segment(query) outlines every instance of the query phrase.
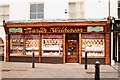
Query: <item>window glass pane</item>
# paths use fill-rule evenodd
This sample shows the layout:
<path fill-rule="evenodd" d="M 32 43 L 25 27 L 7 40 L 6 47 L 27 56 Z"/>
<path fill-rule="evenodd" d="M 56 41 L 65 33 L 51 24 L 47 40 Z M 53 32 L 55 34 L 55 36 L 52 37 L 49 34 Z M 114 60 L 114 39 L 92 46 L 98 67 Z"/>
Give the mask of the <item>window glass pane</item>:
<path fill-rule="evenodd" d="M 1 5 L 0 10 L 0 15 L 3 15 L 4 14 L 3 10 L 3 7 Z"/>
<path fill-rule="evenodd" d="M 76 12 L 76 3 L 69 3 L 69 12 Z"/>
<path fill-rule="evenodd" d="M 4 14 L 7 15 L 9 14 L 9 8 L 10 7 L 6 6 L 4 8 Z"/>
<path fill-rule="evenodd" d="M 118 8 L 118 18 L 120 18 L 120 8 Z"/>
<path fill-rule="evenodd" d="M 24 49 L 23 45 L 24 47 L 24 42 L 23 35 L 10 35 L 10 46 L 11 52 L 10 50 L 10 55 L 23 55 L 24 53 Z"/>
<path fill-rule="evenodd" d="M 36 4 L 30 4 L 30 12 L 36 12 Z"/>
<path fill-rule="evenodd" d="M 69 19 L 77 19 L 84 18 L 84 2 L 70 2 L 69 5 Z"/>
<path fill-rule="evenodd" d="M 30 7 L 30 19 L 37 19 L 44 18 L 44 4 L 31 4 Z"/>
<path fill-rule="evenodd" d="M 44 18 L 44 14 L 42 13 L 38 13 L 37 15 L 37 19 Z"/>
<path fill-rule="evenodd" d="M 68 55 L 76 55 L 76 46 L 77 40 L 68 40 Z"/>
<path fill-rule="evenodd" d="M 36 12 L 44 12 L 44 4 L 38 4 L 38 11 Z"/>
<path fill-rule="evenodd" d="M 30 14 L 30 19 L 36 19 L 36 14 Z"/>
<path fill-rule="evenodd" d="M 120 7 L 120 1 L 118 1 L 118 7 Z"/>

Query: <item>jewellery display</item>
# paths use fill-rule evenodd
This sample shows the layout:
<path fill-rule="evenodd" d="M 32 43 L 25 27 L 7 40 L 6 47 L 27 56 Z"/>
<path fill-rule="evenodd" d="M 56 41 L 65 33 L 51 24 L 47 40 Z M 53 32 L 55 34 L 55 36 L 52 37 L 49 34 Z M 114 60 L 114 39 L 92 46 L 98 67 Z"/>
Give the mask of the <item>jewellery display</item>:
<path fill-rule="evenodd" d="M 39 42 L 38 35 L 25 35 L 25 40 L 26 44 L 25 42 L 26 51 L 26 55 L 32 55 L 34 51 L 35 55 L 39 55 Z"/>
<path fill-rule="evenodd" d="M 63 39 L 55 37 L 58 35 L 54 36 L 56 35 L 53 36 L 56 38 L 43 38 L 42 41 L 42 56 L 62 56 L 63 52 Z M 51 36 L 51 35 L 50 34 L 50 36 Z"/>
<path fill-rule="evenodd" d="M 0 37 L 0 56 L 3 55 L 4 55 L 4 43 L 2 39 Z"/>
<path fill-rule="evenodd" d="M 23 51 L 24 43 L 23 36 L 21 35 L 16 36 L 18 35 L 11 35 L 10 38 L 11 36 L 10 43 L 10 55 L 23 55 L 24 52 Z"/>
<path fill-rule="evenodd" d="M 35 55 L 39 55 L 39 42 L 38 35 L 10 35 L 11 39 L 10 40 L 10 55 L 32 55 L 33 51 L 35 54 Z"/>
<path fill-rule="evenodd" d="M 87 52 L 87 56 L 90 57 L 100 57 L 105 56 L 104 48 L 105 49 L 104 43 L 104 39 L 82 39 L 82 57 L 85 57 L 85 52 Z"/>

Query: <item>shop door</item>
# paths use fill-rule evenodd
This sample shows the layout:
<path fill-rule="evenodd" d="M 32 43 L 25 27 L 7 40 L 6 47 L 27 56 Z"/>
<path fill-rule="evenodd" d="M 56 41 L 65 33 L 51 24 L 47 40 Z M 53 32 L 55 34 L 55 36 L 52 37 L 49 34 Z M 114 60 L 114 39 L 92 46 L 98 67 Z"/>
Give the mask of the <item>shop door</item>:
<path fill-rule="evenodd" d="M 78 61 L 78 40 L 76 39 L 67 39 L 66 42 L 66 56 L 67 60 L 65 60 L 69 63 L 77 63 Z"/>

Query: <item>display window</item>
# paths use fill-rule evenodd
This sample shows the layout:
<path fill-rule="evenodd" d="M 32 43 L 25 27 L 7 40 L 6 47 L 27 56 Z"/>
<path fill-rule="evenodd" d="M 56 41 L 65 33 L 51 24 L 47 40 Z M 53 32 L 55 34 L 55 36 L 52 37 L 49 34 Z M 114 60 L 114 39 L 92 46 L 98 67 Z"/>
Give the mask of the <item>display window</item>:
<path fill-rule="evenodd" d="M 100 58 L 105 57 L 105 42 L 104 35 L 102 34 L 83 34 L 82 37 L 82 57 L 85 57 L 85 52 L 87 52 L 87 56 L 93 58 L 91 57 Z"/>
<path fill-rule="evenodd" d="M 23 55 L 24 53 L 24 49 L 23 51 L 24 47 L 24 36 L 22 35 L 10 35 L 10 55 Z"/>
<path fill-rule="evenodd" d="M 38 35 L 10 35 L 10 55 L 17 55 L 15 56 L 19 55 L 17 56 L 22 55 L 32 55 L 33 51 L 35 54 L 35 55 L 39 55 L 39 42 Z"/>
<path fill-rule="evenodd" d="M 35 55 L 39 55 L 39 36 L 37 35 L 25 35 L 25 43 L 26 51 L 26 55 L 32 55 L 33 51 L 35 54 Z"/>
<path fill-rule="evenodd" d="M 0 40 L 0 56 L 3 56 L 4 54 L 4 43 L 1 37 Z"/>
<path fill-rule="evenodd" d="M 47 56 L 62 56 L 63 54 L 63 35 L 59 34 L 43 34 L 42 37 L 42 57 Z"/>

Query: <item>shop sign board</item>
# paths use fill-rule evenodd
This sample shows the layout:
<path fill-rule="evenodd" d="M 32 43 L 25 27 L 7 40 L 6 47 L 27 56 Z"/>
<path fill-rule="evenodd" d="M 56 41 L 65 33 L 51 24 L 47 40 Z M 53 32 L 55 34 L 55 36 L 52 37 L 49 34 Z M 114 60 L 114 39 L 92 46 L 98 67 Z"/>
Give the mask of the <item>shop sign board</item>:
<path fill-rule="evenodd" d="M 23 33 L 23 29 L 21 28 L 9 28 L 9 32 L 12 33 Z"/>
<path fill-rule="evenodd" d="M 24 33 L 50 33 L 48 32 L 53 33 L 79 33 L 87 30 L 83 28 L 71 27 L 41 27 L 39 28 L 24 28 Z"/>
<path fill-rule="evenodd" d="M 103 32 L 104 30 L 105 29 L 101 26 L 97 26 L 93 27 L 94 26 L 88 26 L 87 31 L 88 32 Z"/>
<path fill-rule="evenodd" d="M 102 26 L 94 26 L 96 27 L 92 26 L 87 26 L 89 27 L 46 27 L 32 28 L 9 28 L 9 33 L 75 33 L 88 32 L 103 32 L 104 31 L 104 27 Z"/>

